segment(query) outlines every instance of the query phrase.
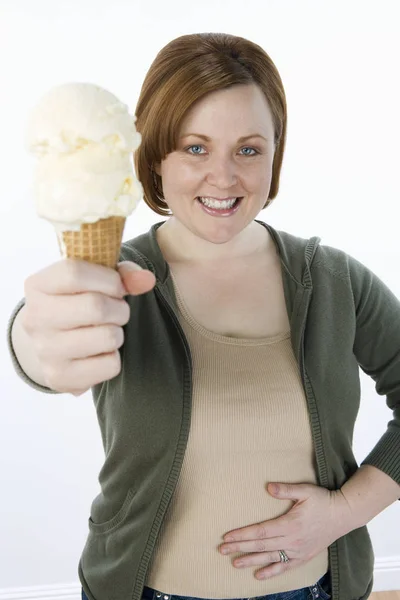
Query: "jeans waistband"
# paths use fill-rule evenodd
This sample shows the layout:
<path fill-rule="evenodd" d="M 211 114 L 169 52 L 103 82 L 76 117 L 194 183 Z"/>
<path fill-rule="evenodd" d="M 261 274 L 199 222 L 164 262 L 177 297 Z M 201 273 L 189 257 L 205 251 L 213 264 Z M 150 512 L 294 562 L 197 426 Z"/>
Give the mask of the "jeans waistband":
<path fill-rule="evenodd" d="M 322 578 L 313 585 L 301 589 L 249 598 L 233 598 L 229 600 L 276 600 L 285 599 L 285 597 L 289 597 L 296 591 L 300 594 L 301 591 L 308 592 L 308 597 L 313 600 L 329 600 L 331 596 L 330 578 L 330 574 L 328 571 Z M 142 600 L 205 600 L 202 598 L 170 594 L 145 586 L 144 587 L 142 596 Z M 218 599 L 211 599 L 214 600 L 220 600 Z"/>

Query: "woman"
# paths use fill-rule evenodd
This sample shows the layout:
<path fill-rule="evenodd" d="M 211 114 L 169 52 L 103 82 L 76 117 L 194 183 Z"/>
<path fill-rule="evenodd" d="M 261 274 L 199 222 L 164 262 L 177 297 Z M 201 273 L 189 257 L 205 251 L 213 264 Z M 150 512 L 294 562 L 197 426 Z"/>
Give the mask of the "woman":
<path fill-rule="evenodd" d="M 359 404 L 359 365 L 377 381 L 377 392 L 387 395 L 387 405 L 395 411 L 400 402 L 400 301 L 368 268 L 338 249 L 319 246 L 320 238 L 305 240 L 275 229 L 255 217 L 277 196 L 286 134 L 286 103 L 282 81 L 272 61 L 260 47 L 247 40 L 222 33 L 180 36 L 160 51 L 145 78 L 136 112 L 142 143 L 135 155 L 136 170 L 144 188 L 144 199 L 153 211 L 170 218 L 153 226 L 150 231 L 122 245 L 119 273 L 94 265 L 61 261 L 26 280 L 26 299 L 14 311 L 8 332 L 15 367 L 26 382 L 42 391 L 80 393 L 92 387 L 105 450 L 105 462 L 99 477 L 102 491 L 92 503 L 88 537 L 79 566 L 83 599 L 100 600 L 263 597 L 270 600 L 366 599 L 373 586 L 373 551 L 365 524 L 400 496 L 400 420 L 398 412 L 359 469 L 350 444 Z"/>

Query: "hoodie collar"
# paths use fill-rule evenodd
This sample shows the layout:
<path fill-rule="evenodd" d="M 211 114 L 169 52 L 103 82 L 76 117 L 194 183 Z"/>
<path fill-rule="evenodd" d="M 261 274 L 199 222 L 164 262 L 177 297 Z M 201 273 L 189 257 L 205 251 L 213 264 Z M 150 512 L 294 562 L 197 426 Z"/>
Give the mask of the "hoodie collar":
<path fill-rule="evenodd" d="M 260 220 L 255 221 L 264 226 L 269 232 L 276 246 L 281 262 L 282 268 L 288 277 L 292 279 L 297 285 L 306 288 L 311 288 L 312 284 L 310 268 L 321 239 L 320 237 L 316 236 L 307 239 L 296 236 L 286 232 L 277 230 L 270 225 Z M 125 243 L 138 251 L 145 263 L 147 268 L 153 272 L 161 285 L 165 284 L 169 274 L 169 268 L 167 263 L 164 258 L 157 240 L 156 233 L 157 229 L 167 221 L 161 221 L 152 225 L 149 231 Z"/>

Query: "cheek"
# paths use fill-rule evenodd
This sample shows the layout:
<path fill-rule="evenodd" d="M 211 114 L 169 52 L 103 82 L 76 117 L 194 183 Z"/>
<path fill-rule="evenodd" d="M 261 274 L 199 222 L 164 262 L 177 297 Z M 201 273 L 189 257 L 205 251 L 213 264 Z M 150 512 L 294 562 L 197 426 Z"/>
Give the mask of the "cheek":
<path fill-rule="evenodd" d="M 256 191 L 263 191 L 269 186 L 271 181 L 272 175 L 271 171 L 267 168 L 261 168 L 263 169 L 256 168 L 258 169 L 252 169 L 243 174 L 242 180 L 245 184 L 247 189 Z"/>
<path fill-rule="evenodd" d="M 183 189 L 192 187 L 199 181 L 201 181 L 203 177 L 202 170 L 192 165 L 180 164 L 173 169 L 168 171 L 165 175 L 163 180 L 168 188 L 173 189 Z"/>

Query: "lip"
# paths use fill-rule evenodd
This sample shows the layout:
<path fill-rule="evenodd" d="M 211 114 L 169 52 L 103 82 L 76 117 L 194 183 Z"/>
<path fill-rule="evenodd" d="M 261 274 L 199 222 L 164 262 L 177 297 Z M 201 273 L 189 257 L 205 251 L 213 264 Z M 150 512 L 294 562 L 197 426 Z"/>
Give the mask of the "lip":
<path fill-rule="evenodd" d="M 241 196 L 234 196 L 225 198 L 221 198 L 210 196 L 204 195 L 200 195 L 195 198 L 208 198 L 213 199 L 219 201 L 226 201 L 233 200 L 239 198 L 241 198 Z"/>

